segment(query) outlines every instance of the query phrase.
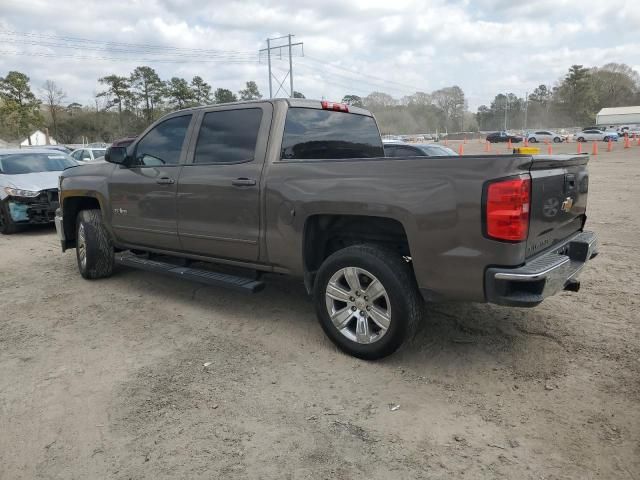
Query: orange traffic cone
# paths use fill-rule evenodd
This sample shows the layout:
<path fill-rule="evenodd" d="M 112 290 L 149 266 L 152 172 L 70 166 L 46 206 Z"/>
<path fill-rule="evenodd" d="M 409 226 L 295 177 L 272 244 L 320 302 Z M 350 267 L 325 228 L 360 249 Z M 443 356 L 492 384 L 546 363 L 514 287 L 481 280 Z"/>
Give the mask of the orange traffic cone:
<path fill-rule="evenodd" d="M 467 142 L 467 140 L 466 135 L 463 139 L 463 144 L 466 144 Z"/>
<path fill-rule="evenodd" d="M 444 144 L 446 147 L 448 145 L 448 141 L 445 137 Z"/>
<path fill-rule="evenodd" d="M 597 156 L 598 154 L 598 144 L 596 140 L 595 142 L 593 142 L 592 154 L 593 156 Z"/>
<path fill-rule="evenodd" d="M 507 148 L 508 150 L 512 150 L 513 149 L 513 145 L 510 137 L 508 140 Z"/>
<path fill-rule="evenodd" d="M 524 140 L 524 146 L 527 147 L 529 146 L 529 142 L 527 137 L 525 137 Z"/>
<path fill-rule="evenodd" d="M 554 154 L 553 153 L 553 149 L 551 144 L 549 142 L 547 145 L 547 153 L 550 155 Z"/>
<path fill-rule="evenodd" d="M 581 154 L 582 152 L 582 143 L 578 141 L 577 144 L 577 154 Z"/>
<path fill-rule="evenodd" d="M 640 146 L 640 136 L 638 136 L 637 139 L 637 146 Z"/>
<path fill-rule="evenodd" d="M 463 144 L 461 144 L 459 145 L 458 154 L 460 155 L 464 155 L 464 148 Z"/>
<path fill-rule="evenodd" d="M 610 152 L 613 150 L 613 143 L 611 139 L 609 139 L 607 143 L 607 151 Z"/>
<path fill-rule="evenodd" d="M 485 144 L 484 151 L 486 152 L 490 152 L 491 148 L 491 146 L 489 141 L 486 141 Z"/>
<path fill-rule="evenodd" d="M 628 136 L 625 136 L 624 144 L 624 148 L 626 149 L 630 148 L 630 141 Z"/>

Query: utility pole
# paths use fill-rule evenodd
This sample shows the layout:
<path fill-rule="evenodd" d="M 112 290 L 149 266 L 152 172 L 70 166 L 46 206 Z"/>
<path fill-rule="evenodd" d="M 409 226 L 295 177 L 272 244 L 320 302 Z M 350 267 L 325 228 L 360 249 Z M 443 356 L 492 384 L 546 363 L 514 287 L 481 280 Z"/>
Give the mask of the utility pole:
<path fill-rule="evenodd" d="M 271 39 L 267 38 L 267 47 L 268 63 L 269 85 L 269 98 L 273 98 L 272 89 L 272 80 L 271 59 L 271 55 L 270 40 Z"/>
<path fill-rule="evenodd" d="M 508 105 L 509 101 L 508 99 L 508 95 L 509 94 L 505 95 L 505 106 L 504 125 L 504 130 L 506 133 L 507 129 L 507 119 Z"/>
<path fill-rule="evenodd" d="M 525 104 L 524 125 L 523 129 L 526 133 L 527 126 L 528 108 L 528 92 L 526 92 L 525 95 Z"/>
<path fill-rule="evenodd" d="M 302 49 L 302 56 L 304 56 L 304 51 L 303 42 L 292 43 L 292 37 L 295 35 L 290 34 L 279 37 L 266 39 L 267 48 L 259 50 L 260 55 L 263 51 L 267 53 L 269 84 L 269 98 L 277 97 L 278 93 L 282 90 L 286 93 L 285 81 L 289 78 L 289 97 L 292 98 L 294 93 L 293 74 L 293 63 L 292 59 L 293 55 L 293 47 L 300 46 Z M 284 48 L 288 49 L 289 61 L 288 71 L 282 80 L 278 78 L 272 73 L 271 52 L 277 49 L 281 59 L 282 57 L 282 49 Z M 278 88 L 274 94 L 273 92 L 273 79 L 278 83 Z M 288 39 L 286 43 L 275 44 L 272 42 L 286 39 Z"/>

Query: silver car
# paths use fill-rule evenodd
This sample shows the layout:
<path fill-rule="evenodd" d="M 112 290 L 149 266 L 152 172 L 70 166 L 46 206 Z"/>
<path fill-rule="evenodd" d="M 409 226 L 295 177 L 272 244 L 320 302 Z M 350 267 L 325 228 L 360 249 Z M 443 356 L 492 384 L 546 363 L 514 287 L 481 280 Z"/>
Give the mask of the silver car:
<path fill-rule="evenodd" d="M 99 158 L 104 156 L 106 151 L 106 147 L 84 147 L 86 148 L 77 149 L 70 153 L 70 156 L 76 160 L 82 162 L 91 162 L 95 161 Z"/>
<path fill-rule="evenodd" d="M 578 133 L 574 135 L 578 142 L 593 141 L 602 141 L 607 142 L 610 140 L 614 141 L 618 141 L 618 134 L 615 132 L 598 130 L 596 129 L 588 129 Z"/>
<path fill-rule="evenodd" d="M 45 149 L 9 149 L 0 151 L 0 234 L 13 234 L 21 225 L 50 223 L 54 221 L 55 211 L 58 207 L 58 179 L 61 171 L 80 164 L 64 153 Z"/>
<path fill-rule="evenodd" d="M 552 131 L 544 130 L 539 130 L 529 134 L 527 138 L 530 143 L 544 142 L 548 142 L 561 143 L 564 139 L 563 135 Z"/>

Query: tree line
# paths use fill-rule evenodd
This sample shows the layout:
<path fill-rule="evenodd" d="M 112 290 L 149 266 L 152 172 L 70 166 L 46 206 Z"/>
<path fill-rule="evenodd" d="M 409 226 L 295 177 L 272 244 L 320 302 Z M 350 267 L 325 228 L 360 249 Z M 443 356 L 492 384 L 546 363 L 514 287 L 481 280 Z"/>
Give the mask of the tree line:
<path fill-rule="evenodd" d="M 524 98 L 512 93 L 498 93 L 489 105 L 481 105 L 475 113 L 469 112 L 467 100 L 462 89 L 456 85 L 429 92 L 419 92 L 398 98 L 381 91 L 375 91 L 363 97 L 347 93 L 341 102 L 371 110 L 375 114 L 382 133 L 387 134 L 500 130 L 506 126 L 511 129 L 585 126 L 595 121 L 595 115 L 601 108 L 640 104 L 640 74 L 625 64 L 609 63 L 601 67 L 588 68 L 575 64 L 553 85 L 540 85 Z M 214 89 L 198 75 L 189 80 L 177 76 L 163 81 L 153 68 L 139 65 L 129 76 L 108 75 L 97 80 L 101 90 L 95 94 L 93 106 L 65 102 L 67 93 L 53 81 L 47 79 L 37 95 L 32 91 L 28 75 L 13 70 L 0 79 L 0 138 L 11 141 L 25 138 L 36 128 L 48 127 L 52 136 L 62 143 L 78 143 L 83 139 L 108 142 L 125 135 L 136 135 L 165 113 L 187 107 L 263 98 L 255 81 L 246 81 L 245 88 L 235 93 L 225 88 Z M 300 92 L 294 92 L 294 97 L 305 97 Z"/>
<path fill-rule="evenodd" d="M 513 93 L 497 94 L 489 106 L 483 105 L 478 108 L 476 119 L 480 130 L 498 130 L 504 128 L 506 114 L 508 128 L 513 129 L 536 128 L 551 128 L 579 126 L 584 127 L 594 123 L 596 114 L 603 108 L 636 105 L 640 105 L 640 75 L 627 64 L 609 63 L 601 67 L 586 68 L 582 65 L 572 65 L 566 75 L 557 81 L 554 86 L 542 84 L 537 87 L 526 97 L 519 97 Z"/>
<path fill-rule="evenodd" d="M 164 81 L 152 67 L 139 66 L 133 70 L 129 76 L 109 75 L 98 79 L 100 90 L 95 94 L 93 106 L 65 102 L 68 94 L 55 82 L 49 79 L 42 85 L 39 97 L 32 91 L 29 77 L 22 72 L 12 71 L 0 79 L 0 138 L 11 141 L 25 139 L 34 129 L 47 127 L 52 137 L 63 143 L 77 143 L 84 139 L 109 142 L 119 137 L 138 134 L 159 117 L 174 110 L 196 106 L 232 102 L 240 100 L 254 100 L 263 98 L 255 81 L 247 81 L 244 88 L 236 93 L 226 88 L 215 89 L 199 76 L 194 76 L 190 81 L 176 76 Z"/>

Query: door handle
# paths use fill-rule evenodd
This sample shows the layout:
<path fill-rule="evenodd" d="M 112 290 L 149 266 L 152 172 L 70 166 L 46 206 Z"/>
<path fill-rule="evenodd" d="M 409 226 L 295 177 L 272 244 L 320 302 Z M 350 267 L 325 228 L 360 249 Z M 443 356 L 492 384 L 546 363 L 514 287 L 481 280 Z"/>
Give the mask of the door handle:
<path fill-rule="evenodd" d="M 243 178 L 238 178 L 232 181 L 232 185 L 237 186 L 254 186 L 256 185 L 256 181 L 255 179 Z"/>
<path fill-rule="evenodd" d="M 167 177 L 161 177 L 156 180 L 157 183 L 163 185 L 175 184 L 175 180 L 171 178 Z"/>

